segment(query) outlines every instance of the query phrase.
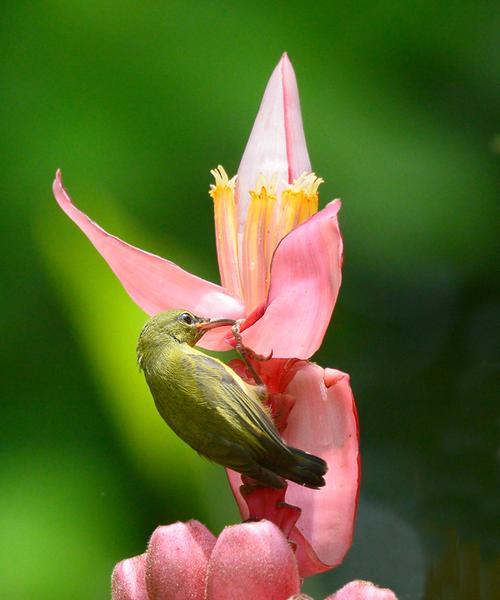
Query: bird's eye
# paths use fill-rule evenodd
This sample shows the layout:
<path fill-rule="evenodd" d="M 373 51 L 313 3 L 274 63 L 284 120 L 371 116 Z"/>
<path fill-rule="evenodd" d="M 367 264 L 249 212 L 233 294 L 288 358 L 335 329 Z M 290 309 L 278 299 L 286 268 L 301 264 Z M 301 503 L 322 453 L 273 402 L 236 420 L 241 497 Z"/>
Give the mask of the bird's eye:
<path fill-rule="evenodd" d="M 194 322 L 194 317 L 190 313 L 184 312 L 186 313 L 183 313 L 177 318 L 181 321 L 189 325 L 192 325 Z"/>

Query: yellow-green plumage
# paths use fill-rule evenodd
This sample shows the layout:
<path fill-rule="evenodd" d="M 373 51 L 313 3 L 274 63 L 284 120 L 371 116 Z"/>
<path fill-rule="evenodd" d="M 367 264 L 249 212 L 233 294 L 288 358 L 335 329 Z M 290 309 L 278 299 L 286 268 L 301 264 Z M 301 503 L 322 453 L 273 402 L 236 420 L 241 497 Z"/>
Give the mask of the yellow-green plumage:
<path fill-rule="evenodd" d="M 203 327 L 208 321 L 185 311 L 176 310 L 156 315 L 146 324 L 140 336 L 137 349 L 139 364 L 144 373 L 159 413 L 176 434 L 200 454 L 217 463 L 251 477 L 268 486 L 283 487 L 283 478 L 314 488 L 324 485 L 323 476 L 328 468 L 322 459 L 287 446 L 281 439 L 261 399 L 265 394 L 265 389 L 247 384 L 235 372 L 220 361 L 204 354 L 193 347 L 206 331 Z"/>

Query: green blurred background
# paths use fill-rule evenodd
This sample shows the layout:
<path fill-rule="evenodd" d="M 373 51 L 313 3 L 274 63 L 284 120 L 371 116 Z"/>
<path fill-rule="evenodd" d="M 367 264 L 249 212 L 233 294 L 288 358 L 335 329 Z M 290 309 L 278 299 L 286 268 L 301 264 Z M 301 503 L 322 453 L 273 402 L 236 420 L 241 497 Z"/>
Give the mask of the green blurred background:
<path fill-rule="evenodd" d="M 478 598 L 480 578 L 485 599 L 498 555 L 495 514 L 497 417 L 493 383 L 499 368 L 494 356 L 500 310 L 495 272 L 495 188 L 500 148 L 500 131 L 494 85 L 499 73 L 494 41 L 500 22 L 494 2 L 275 2 L 66 2 L 4 2 L 0 24 L 2 257 L 1 330 L 2 406 L 0 448 L 0 587 L 3 599 L 107 599 L 111 569 L 119 559 L 142 552 L 155 525 L 194 516 L 216 531 L 238 518 L 222 469 L 210 465 L 177 441 L 161 423 L 135 364 L 134 347 L 145 315 L 135 306 L 89 242 L 59 210 L 49 190 L 57 166 L 75 202 L 106 229 L 136 245 L 169 258 L 206 278 L 217 280 L 209 170 L 221 162 L 231 174 L 236 170 L 267 80 L 283 50 L 287 50 L 298 74 L 307 139 L 315 172 L 327 181 L 321 188 L 321 203 L 342 196 L 341 224 L 345 242 L 344 282 L 331 327 L 317 361 L 350 372 L 360 414 L 363 460 L 361 503 L 354 546 L 342 567 L 307 582 L 305 589 L 319 599 L 352 578 L 366 578 L 394 588 L 401 598 Z"/>

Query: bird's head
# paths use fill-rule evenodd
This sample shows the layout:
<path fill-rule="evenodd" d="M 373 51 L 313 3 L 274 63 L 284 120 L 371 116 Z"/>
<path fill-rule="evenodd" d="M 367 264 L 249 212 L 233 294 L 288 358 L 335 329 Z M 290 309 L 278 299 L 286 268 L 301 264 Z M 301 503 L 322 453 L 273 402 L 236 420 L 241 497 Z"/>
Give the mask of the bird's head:
<path fill-rule="evenodd" d="M 231 319 L 219 318 L 210 319 L 197 316 L 188 311 L 179 309 L 175 309 L 160 313 L 152 317 L 145 325 L 140 335 L 137 350 L 139 359 L 146 352 L 154 347 L 173 340 L 179 343 L 186 343 L 191 346 L 195 345 L 208 330 L 222 326 L 230 326 L 234 325 L 235 321 Z"/>

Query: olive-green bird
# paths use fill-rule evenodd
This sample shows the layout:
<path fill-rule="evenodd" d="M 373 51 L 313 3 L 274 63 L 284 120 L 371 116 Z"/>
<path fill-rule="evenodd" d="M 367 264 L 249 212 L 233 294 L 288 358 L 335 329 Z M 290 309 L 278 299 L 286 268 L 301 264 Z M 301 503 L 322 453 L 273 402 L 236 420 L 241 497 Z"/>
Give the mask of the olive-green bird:
<path fill-rule="evenodd" d="M 328 469 L 325 461 L 318 457 L 288 446 L 282 441 L 269 413 L 262 401 L 265 397 L 265 387 L 248 385 L 231 369 L 220 361 L 204 354 L 193 347 L 207 331 L 215 327 L 235 324 L 231 319 L 203 319 L 183 310 L 172 310 L 154 316 L 145 325 L 140 335 L 137 348 L 138 364 L 143 371 L 159 413 L 176 434 L 201 455 L 223 466 L 250 477 L 267 486 L 283 488 L 287 479 L 311 488 L 325 486 L 324 475 Z"/>

